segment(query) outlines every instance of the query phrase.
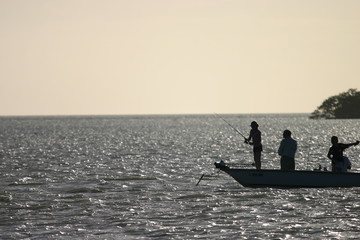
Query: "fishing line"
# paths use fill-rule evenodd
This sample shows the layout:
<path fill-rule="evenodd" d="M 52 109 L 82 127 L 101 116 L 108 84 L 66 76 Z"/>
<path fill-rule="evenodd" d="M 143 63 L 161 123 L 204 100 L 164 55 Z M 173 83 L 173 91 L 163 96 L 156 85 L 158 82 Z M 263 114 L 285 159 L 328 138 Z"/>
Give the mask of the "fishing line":
<path fill-rule="evenodd" d="M 245 139 L 247 138 L 239 131 L 227 121 L 221 116 L 219 114 L 215 113 L 214 114 L 221 119 L 226 123 L 234 130 L 239 134 Z"/>

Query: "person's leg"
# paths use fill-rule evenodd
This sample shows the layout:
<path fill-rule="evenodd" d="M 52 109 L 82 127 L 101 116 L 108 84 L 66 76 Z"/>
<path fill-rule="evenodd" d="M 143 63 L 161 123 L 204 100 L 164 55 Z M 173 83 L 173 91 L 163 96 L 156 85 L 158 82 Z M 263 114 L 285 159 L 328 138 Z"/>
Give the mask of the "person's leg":
<path fill-rule="evenodd" d="M 254 158 L 256 169 L 260 170 L 261 168 L 261 153 L 260 151 L 258 152 L 254 152 Z"/>
<path fill-rule="evenodd" d="M 295 162 L 294 158 L 289 158 L 289 169 L 287 170 L 295 170 Z"/>
<path fill-rule="evenodd" d="M 341 165 L 338 163 L 340 162 L 333 164 L 332 165 L 332 172 L 341 172 Z"/>
<path fill-rule="evenodd" d="M 286 159 L 282 156 L 280 160 L 281 171 L 282 170 L 286 170 Z"/>
<path fill-rule="evenodd" d="M 282 156 L 280 161 L 281 163 L 281 170 L 295 170 L 295 163 L 294 159 L 286 156 Z"/>

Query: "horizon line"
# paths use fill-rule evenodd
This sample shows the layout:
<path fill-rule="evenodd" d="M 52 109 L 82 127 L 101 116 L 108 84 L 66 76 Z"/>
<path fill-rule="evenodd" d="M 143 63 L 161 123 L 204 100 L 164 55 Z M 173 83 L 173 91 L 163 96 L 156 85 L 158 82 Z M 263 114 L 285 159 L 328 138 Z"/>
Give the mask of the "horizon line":
<path fill-rule="evenodd" d="M 39 114 L 25 115 L 27 114 L 21 115 L 23 114 L 17 115 L 0 115 L 0 118 L 22 117 L 102 117 L 100 116 L 107 117 L 111 117 L 132 116 L 189 116 L 193 115 L 194 116 L 199 115 L 197 116 L 204 115 L 212 115 L 216 114 L 223 115 L 310 115 L 311 113 L 304 112 L 282 113 L 228 113 L 222 113 L 215 112 L 211 113 L 149 113 L 143 114 L 139 113 L 133 114 Z"/>

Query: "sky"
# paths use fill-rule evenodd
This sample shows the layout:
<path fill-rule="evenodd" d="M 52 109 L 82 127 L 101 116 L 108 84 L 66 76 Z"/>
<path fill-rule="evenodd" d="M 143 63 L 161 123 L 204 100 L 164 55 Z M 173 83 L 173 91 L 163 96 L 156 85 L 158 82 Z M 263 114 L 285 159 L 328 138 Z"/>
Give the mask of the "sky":
<path fill-rule="evenodd" d="M 116 115 L 149 114 L 195 114 L 230 113 L 234 114 L 259 113 L 311 113 L 327 98 L 353 88 L 360 89 L 360 1 L 356 0 L 70 0 L 0 0 L 0 116 L 25 115 Z"/>

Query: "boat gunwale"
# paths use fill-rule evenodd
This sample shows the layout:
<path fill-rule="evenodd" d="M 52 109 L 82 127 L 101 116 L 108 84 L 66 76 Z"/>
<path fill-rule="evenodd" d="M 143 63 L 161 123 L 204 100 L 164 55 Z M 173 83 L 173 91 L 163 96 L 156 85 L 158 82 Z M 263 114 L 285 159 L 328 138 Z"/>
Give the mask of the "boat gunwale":
<path fill-rule="evenodd" d="M 314 173 L 319 174 L 317 173 L 324 174 L 345 175 L 360 175 L 360 172 L 335 172 L 329 171 L 311 170 L 289 170 L 271 169 L 255 169 L 237 168 L 233 168 L 221 169 L 221 168 L 219 169 L 225 172 L 230 171 L 240 171 L 259 172 L 270 172 L 295 173 Z"/>

